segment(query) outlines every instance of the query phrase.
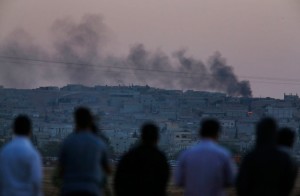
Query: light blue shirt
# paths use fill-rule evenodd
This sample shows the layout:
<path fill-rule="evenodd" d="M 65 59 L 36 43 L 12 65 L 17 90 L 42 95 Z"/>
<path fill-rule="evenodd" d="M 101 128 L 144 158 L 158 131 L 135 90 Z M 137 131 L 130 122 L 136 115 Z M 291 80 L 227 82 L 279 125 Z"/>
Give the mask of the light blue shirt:
<path fill-rule="evenodd" d="M 0 196 L 38 196 L 42 195 L 42 164 L 41 159 L 39 154 L 30 141 L 29 138 L 17 136 L 4 146 L 0 153 Z"/>
<path fill-rule="evenodd" d="M 184 188 L 186 196 L 221 196 L 225 195 L 224 189 L 229 186 L 233 185 L 234 181 L 235 173 L 235 167 L 230 155 L 230 153 L 213 141 L 208 139 L 202 141 L 190 149 L 189 149 L 182 154 L 179 159 L 179 163 L 175 175 L 175 184 Z"/>

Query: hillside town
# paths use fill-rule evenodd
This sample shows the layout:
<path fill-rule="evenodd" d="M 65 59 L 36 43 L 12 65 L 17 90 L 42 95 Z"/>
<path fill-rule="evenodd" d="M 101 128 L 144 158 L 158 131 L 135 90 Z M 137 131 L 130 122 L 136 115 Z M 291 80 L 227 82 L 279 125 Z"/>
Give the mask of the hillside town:
<path fill-rule="evenodd" d="M 147 86 L 100 86 L 90 87 L 79 85 L 68 85 L 61 88 L 57 87 L 42 87 L 35 89 L 22 89 L 0 88 L 0 139 L 1 145 L 12 138 L 11 124 L 14 117 L 20 114 L 27 114 L 33 119 L 33 135 L 32 140 L 44 157 L 55 159 L 58 154 L 61 141 L 73 131 L 73 111 L 78 106 L 88 106 L 96 116 L 101 131 L 107 138 L 113 158 L 118 159 L 121 155 L 138 142 L 140 126 L 146 121 L 155 121 L 160 126 L 160 147 L 167 155 L 170 160 L 174 160 L 181 151 L 198 142 L 198 132 L 200 120 L 209 117 L 217 118 L 221 123 L 222 127 L 221 144 L 230 149 L 234 155 L 241 156 L 252 147 L 254 140 L 255 123 L 262 117 L 269 116 L 276 118 L 281 127 L 287 126 L 293 128 L 299 136 L 300 128 L 300 100 L 298 95 L 284 94 L 284 99 L 239 97 L 232 97 L 222 93 L 216 92 L 169 90 L 154 88 Z M 296 156 L 300 156 L 299 147 L 299 139 L 297 135 L 297 141 L 294 149 Z"/>

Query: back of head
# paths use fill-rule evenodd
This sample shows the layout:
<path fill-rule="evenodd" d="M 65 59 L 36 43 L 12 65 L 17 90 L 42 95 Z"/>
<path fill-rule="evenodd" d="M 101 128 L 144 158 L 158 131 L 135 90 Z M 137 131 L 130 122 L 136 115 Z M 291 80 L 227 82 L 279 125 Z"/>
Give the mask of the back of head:
<path fill-rule="evenodd" d="M 277 130 L 277 125 L 276 121 L 273 118 L 267 117 L 262 119 L 257 123 L 256 128 L 256 145 L 259 146 L 272 146 L 276 144 Z"/>
<path fill-rule="evenodd" d="M 201 123 L 201 127 L 199 133 L 202 138 L 206 138 L 217 139 L 221 131 L 221 127 L 219 123 L 216 119 L 204 119 Z"/>
<path fill-rule="evenodd" d="M 143 144 L 148 144 L 153 145 L 157 143 L 159 139 L 159 129 L 157 125 L 151 122 L 150 122 L 143 124 L 141 128 L 141 139 Z"/>
<path fill-rule="evenodd" d="M 15 135 L 24 136 L 29 136 L 31 133 L 32 126 L 31 121 L 28 116 L 24 115 L 20 115 L 16 117 L 13 124 L 13 130 Z"/>
<path fill-rule="evenodd" d="M 295 132 L 291 129 L 287 127 L 284 127 L 279 130 L 277 139 L 278 145 L 285 146 L 291 148 L 292 148 L 293 144 L 294 144 L 295 136 Z"/>
<path fill-rule="evenodd" d="M 77 131 L 88 129 L 91 129 L 93 125 L 93 118 L 92 114 L 88 108 L 82 107 L 78 107 L 75 111 L 74 115 L 75 123 Z"/>

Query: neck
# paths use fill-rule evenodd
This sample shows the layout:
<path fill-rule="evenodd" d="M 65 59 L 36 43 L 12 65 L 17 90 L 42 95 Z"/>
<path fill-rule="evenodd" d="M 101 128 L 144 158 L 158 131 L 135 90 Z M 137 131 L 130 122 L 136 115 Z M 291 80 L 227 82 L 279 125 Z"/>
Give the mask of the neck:
<path fill-rule="evenodd" d="M 142 142 L 142 145 L 145 146 L 151 146 L 155 147 L 156 145 L 156 143 L 148 143 Z"/>
<path fill-rule="evenodd" d="M 31 137 L 28 135 L 14 135 L 15 138 L 22 138 L 29 139 Z"/>
<path fill-rule="evenodd" d="M 210 141 L 217 142 L 217 138 L 207 137 L 202 137 L 202 140 L 206 140 Z"/>
<path fill-rule="evenodd" d="M 88 128 L 76 128 L 76 132 L 89 132 L 91 130 Z"/>

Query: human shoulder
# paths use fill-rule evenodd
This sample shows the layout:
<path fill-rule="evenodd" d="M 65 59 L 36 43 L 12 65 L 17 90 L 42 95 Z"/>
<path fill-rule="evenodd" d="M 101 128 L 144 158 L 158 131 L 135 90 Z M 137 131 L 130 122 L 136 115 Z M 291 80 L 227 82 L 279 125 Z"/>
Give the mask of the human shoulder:
<path fill-rule="evenodd" d="M 189 155 L 194 154 L 197 149 L 196 150 L 196 146 L 192 146 L 192 147 L 182 151 L 182 152 L 179 153 L 178 160 L 182 162 L 183 161 L 189 156 Z"/>
<path fill-rule="evenodd" d="M 103 151 L 102 152 L 108 153 L 108 146 L 106 142 L 105 142 L 101 139 L 97 137 L 96 136 L 96 141 L 95 141 L 99 149 Z"/>
<path fill-rule="evenodd" d="M 32 145 L 29 155 L 30 156 L 32 160 L 40 160 L 41 159 L 41 155 L 37 149 Z"/>
<path fill-rule="evenodd" d="M 141 157 L 145 157 L 143 156 L 147 154 L 149 155 L 149 151 L 147 152 L 143 145 L 137 145 L 137 146 L 130 148 L 127 152 L 126 151 L 122 157 L 122 159 L 129 161 L 135 160 L 139 160 Z"/>
<path fill-rule="evenodd" d="M 135 156 L 138 154 L 143 153 L 143 149 L 139 146 L 136 146 L 131 148 L 126 152 L 125 152 L 123 157 L 127 157 L 126 158 L 128 157 Z"/>
<path fill-rule="evenodd" d="M 30 140 L 28 139 L 30 138 L 16 138 L 14 139 L 13 139 L 7 143 L 2 147 L 2 151 L 28 151 L 28 149 L 31 149 L 33 145 L 32 144 Z"/>
<path fill-rule="evenodd" d="M 216 144 L 217 153 L 218 151 L 220 155 L 227 157 L 231 157 L 231 152 L 224 147 L 219 144 Z"/>
<path fill-rule="evenodd" d="M 157 147 L 154 147 L 154 157 L 155 157 L 161 162 L 167 162 L 167 158 L 164 152 Z"/>
<path fill-rule="evenodd" d="M 208 150 L 211 153 L 217 154 L 217 155 L 225 157 L 230 157 L 231 155 L 230 151 L 229 151 L 225 148 L 216 142 L 207 140 L 203 140 L 205 141 L 201 141 L 193 146 L 189 149 L 188 149 L 183 153 L 188 154 L 200 154 L 198 153 L 203 151 L 203 150 L 207 152 Z"/>
<path fill-rule="evenodd" d="M 1 157 L 3 154 L 4 154 L 8 151 L 10 151 L 12 145 L 12 141 L 9 142 L 5 144 L 4 145 L 1 149 L 0 152 Z"/>
<path fill-rule="evenodd" d="M 63 143 L 67 143 L 71 141 L 76 137 L 76 133 L 74 132 L 71 133 L 65 137 L 65 140 L 64 138 Z"/>
<path fill-rule="evenodd" d="M 278 146 L 276 149 L 282 154 L 287 155 L 289 157 L 293 156 L 292 155 L 292 149 L 284 146 Z"/>
<path fill-rule="evenodd" d="M 12 144 L 13 146 L 13 140 L 10 141 L 4 144 L 2 148 L 1 147 L 1 152 L 7 149 L 8 147 L 9 149 Z"/>
<path fill-rule="evenodd" d="M 164 158 L 166 158 L 166 156 L 164 152 L 158 148 L 156 148 L 157 152 L 159 155 L 160 156 Z"/>
<path fill-rule="evenodd" d="M 276 150 L 277 150 L 280 157 L 279 159 L 283 161 L 281 162 L 287 162 L 285 163 L 293 164 L 294 160 L 294 156 L 293 158 L 292 153 L 290 149 L 286 147 L 277 147 Z"/>
<path fill-rule="evenodd" d="M 257 153 L 256 149 L 250 149 L 252 150 L 248 151 L 242 159 L 242 166 L 250 165 L 255 163 L 255 160 L 257 160 Z"/>
<path fill-rule="evenodd" d="M 32 162 L 34 160 L 40 159 L 41 156 L 39 152 L 36 147 L 30 140 L 29 138 L 24 140 L 24 144 L 23 142 L 20 146 L 18 146 L 19 151 L 21 147 L 22 151 L 22 152 L 24 156 L 25 157 L 30 158 Z"/>
<path fill-rule="evenodd" d="M 82 137 L 81 139 L 76 132 L 74 132 L 70 133 L 67 137 L 66 135 L 65 139 L 61 142 L 60 147 L 60 148 L 62 152 L 68 149 L 73 148 L 74 145 L 78 143 L 76 142 L 78 142 L 82 141 Z"/>
<path fill-rule="evenodd" d="M 96 146 L 97 144 L 98 148 L 105 148 L 106 150 L 107 146 L 107 141 L 106 143 L 103 139 L 92 133 L 87 133 L 88 139 L 89 137 L 90 142 L 93 142 Z"/>
<path fill-rule="evenodd" d="M 126 165 L 131 162 L 135 162 L 133 161 L 136 157 L 136 149 L 134 148 L 133 150 L 133 148 L 129 150 L 123 154 L 120 158 L 119 163 L 118 161 L 118 166 L 125 165 Z"/>

